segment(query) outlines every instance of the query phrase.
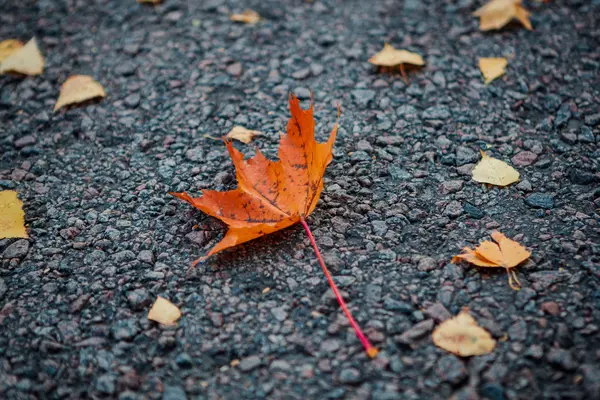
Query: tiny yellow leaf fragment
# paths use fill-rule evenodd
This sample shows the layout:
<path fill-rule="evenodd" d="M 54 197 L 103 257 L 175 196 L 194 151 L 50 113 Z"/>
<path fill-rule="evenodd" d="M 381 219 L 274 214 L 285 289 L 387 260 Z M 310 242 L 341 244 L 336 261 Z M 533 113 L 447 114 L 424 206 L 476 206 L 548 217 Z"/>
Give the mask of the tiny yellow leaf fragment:
<path fill-rule="evenodd" d="M 54 108 L 55 113 L 59 109 L 67 105 L 84 102 L 85 101 L 100 97 L 105 97 L 106 95 L 104 88 L 90 76 L 84 75 L 75 75 L 68 78 L 62 85 L 59 97 Z"/>
<path fill-rule="evenodd" d="M 455 317 L 445 321 L 438 326 L 432 334 L 432 339 L 435 345 L 445 350 L 462 357 L 488 354 L 494 350 L 496 342 L 486 330 L 478 326 L 475 320 L 469 313 L 467 309 L 464 309 Z"/>
<path fill-rule="evenodd" d="M 529 20 L 530 13 L 521 5 L 521 0 L 492 0 L 474 12 L 473 15 L 480 18 L 480 30 L 485 31 L 502 28 L 506 25 L 514 18 L 518 20 L 527 30 L 532 30 L 531 22 Z"/>
<path fill-rule="evenodd" d="M 1 63 L 12 54 L 24 46 L 22 42 L 18 40 L 14 39 L 8 39 L 0 42 L 0 63 Z"/>
<path fill-rule="evenodd" d="M 483 75 L 486 84 L 488 84 L 505 73 L 505 69 L 508 63 L 508 59 L 501 57 L 494 57 L 492 58 L 479 58 L 479 68 Z"/>
<path fill-rule="evenodd" d="M 26 75 L 40 75 L 43 71 L 45 63 L 42 55 L 37 45 L 37 39 L 33 38 L 23 46 L 14 51 L 4 59 L 0 65 L 0 73 L 5 73 L 9 72 L 18 73 Z"/>
<path fill-rule="evenodd" d="M 240 22 L 248 24 L 255 24 L 259 22 L 261 18 L 259 14 L 255 11 L 250 9 L 245 9 L 242 13 L 238 14 L 233 14 L 230 16 L 230 20 L 236 22 Z"/>
<path fill-rule="evenodd" d="M 519 172 L 503 161 L 488 156 L 485 152 L 481 151 L 482 158 L 472 171 L 472 179 L 478 182 L 491 184 L 499 186 L 506 186 L 518 181 L 520 176 Z"/>
<path fill-rule="evenodd" d="M 235 139 L 247 144 L 251 142 L 255 136 L 262 135 L 262 132 L 253 130 L 249 130 L 241 126 L 234 126 L 230 132 L 225 137 L 230 140 Z"/>
<path fill-rule="evenodd" d="M 165 325 L 172 325 L 181 317 L 181 313 L 180 309 L 168 300 L 162 297 L 158 296 L 150 310 L 148 314 L 148 319 L 159 323 Z"/>
<path fill-rule="evenodd" d="M 10 190 L 6 190 L 4 191 L 0 191 L 0 239 L 9 238 L 28 238 L 28 236 L 24 224 L 24 212 L 22 208 L 23 202 L 18 199 L 17 192 Z"/>

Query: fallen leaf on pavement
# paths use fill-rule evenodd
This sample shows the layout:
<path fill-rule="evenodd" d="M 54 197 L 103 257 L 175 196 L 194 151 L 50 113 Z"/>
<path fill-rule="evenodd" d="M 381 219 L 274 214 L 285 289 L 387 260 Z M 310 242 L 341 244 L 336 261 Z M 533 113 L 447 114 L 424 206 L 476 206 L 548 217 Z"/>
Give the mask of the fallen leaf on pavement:
<path fill-rule="evenodd" d="M 24 212 L 22 208 L 23 203 L 18 198 L 17 192 L 12 190 L 0 191 L 0 239 L 9 238 L 28 238 L 28 236 L 24 224 Z"/>
<path fill-rule="evenodd" d="M 185 192 L 172 194 L 208 214 L 220 219 L 230 227 L 225 237 L 208 252 L 209 256 L 228 248 L 285 228 L 299 222 L 313 212 L 323 188 L 323 175 L 327 166 L 332 159 L 332 149 L 337 130 L 337 123 L 333 129 L 327 143 L 317 143 L 314 138 L 313 104 L 308 110 L 301 109 L 299 100 L 291 93 L 290 98 L 290 109 L 292 116 L 288 123 L 288 133 L 280 137 L 279 161 L 270 161 L 258 149 L 256 156 L 246 160 L 241 152 L 235 149 L 231 141 L 226 141 L 226 145 L 236 170 L 238 188 L 227 192 L 205 191 L 201 197 L 193 198 Z"/>
<path fill-rule="evenodd" d="M 508 238 L 498 231 L 493 231 L 491 236 L 494 241 L 483 241 L 479 246 L 474 249 L 467 247 L 464 248 L 462 253 L 453 257 L 451 262 L 457 263 L 463 260 L 480 267 L 505 268 L 507 272 L 509 284 L 513 290 L 520 290 L 520 285 L 515 272 L 511 270 L 529 258 L 531 254 L 527 249 L 517 242 Z"/>
<path fill-rule="evenodd" d="M 478 182 L 491 184 L 499 186 L 506 186 L 518 181 L 520 176 L 519 172 L 503 161 L 494 158 L 487 155 L 485 152 L 481 151 L 482 158 L 472 171 L 472 178 Z"/>
<path fill-rule="evenodd" d="M 162 0 L 137 0 L 138 3 L 149 4 L 157 5 L 163 2 L 162 1 Z"/>
<path fill-rule="evenodd" d="M 104 88 L 90 76 L 84 75 L 75 75 L 69 77 L 62 85 L 59 97 L 55 105 L 54 110 L 55 112 L 64 106 L 76 103 L 80 103 L 89 100 L 100 97 L 105 97 L 106 95 Z"/>
<path fill-rule="evenodd" d="M 242 142 L 246 144 L 251 142 L 255 136 L 262 135 L 262 132 L 253 130 L 249 130 L 241 126 L 234 126 L 230 132 L 226 135 L 226 139 L 234 139 Z"/>
<path fill-rule="evenodd" d="M 22 42 L 18 40 L 14 39 L 8 39 L 0 42 L 0 64 L 10 55 L 24 46 Z"/>
<path fill-rule="evenodd" d="M 303 225 L 327 279 L 341 307 L 369 356 L 374 358 L 378 352 L 370 343 L 352 316 L 323 260 L 306 220 L 316 207 L 323 187 L 323 176 L 327 166 L 332 161 L 332 149 L 337 133 L 337 122 L 326 143 L 316 143 L 314 136 L 315 121 L 313 115 L 314 104 L 307 110 L 301 109 L 299 99 L 290 92 L 289 98 L 290 118 L 287 125 L 287 134 L 281 135 L 277 161 L 268 160 L 257 148 L 255 157 L 245 160 L 243 154 L 234 148 L 231 141 L 226 141 L 226 145 L 236 170 L 237 189 L 224 192 L 206 190 L 201 197 L 193 198 L 185 192 L 172 194 L 208 214 L 223 221 L 229 228 L 224 238 L 209 251 L 206 257 L 202 257 L 194 263 L 221 251 L 260 237 L 286 228 L 299 222 Z"/>
<path fill-rule="evenodd" d="M 181 317 L 181 313 L 180 309 L 168 300 L 162 297 L 158 296 L 150 310 L 148 314 L 148 319 L 165 325 L 172 325 Z"/>
<path fill-rule="evenodd" d="M 9 72 L 18 73 L 26 75 L 40 75 L 43 71 L 45 63 L 42 55 L 38 48 L 36 39 L 34 37 L 22 47 L 13 52 L 5 59 L 4 59 L 0 65 L 0 73 L 5 73 Z"/>
<path fill-rule="evenodd" d="M 482 355 L 490 353 L 495 347 L 496 342 L 486 330 L 478 326 L 474 319 L 469 313 L 467 309 L 463 309 L 456 317 L 447 320 L 440 324 L 432 333 L 432 339 L 435 345 L 445 350 L 462 357 L 477 355 Z"/>
<path fill-rule="evenodd" d="M 533 30 L 529 18 L 530 13 L 521 5 L 521 0 L 492 0 L 474 12 L 473 15 L 480 17 L 480 30 L 485 31 L 495 29 L 500 29 L 510 22 L 515 17 L 527 30 Z"/>
<path fill-rule="evenodd" d="M 230 20 L 232 21 L 245 23 L 250 24 L 255 24 L 259 22 L 261 18 L 259 14 L 255 11 L 250 9 L 245 9 L 242 13 L 238 14 L 233 14 L 230 16 Z"/>
<path fill-rule="evenodd" d="M 479 58 L 479 66 L 480 70 L 484 76 L 485 84 L 488 84 L 505 73 L 505 69 L 508 63 L 507 59 L 502 57 L 495 57 L 491 58 Z"/>
<path fill-rule="evenodd" d="M 403 78 L 408 84 L 408 81 L 404 67 L 404 64 L 408 64 L 412 65 L 421 66 L 425 65 L 423 58 L 418 54 L 404 50 L 399 50 L 395 48 L 387 43 L 385 43 L 383 49 L 369 59 L 369 62 L 374 65 L 382 67 L 394 67 L 399 66 Z"/>

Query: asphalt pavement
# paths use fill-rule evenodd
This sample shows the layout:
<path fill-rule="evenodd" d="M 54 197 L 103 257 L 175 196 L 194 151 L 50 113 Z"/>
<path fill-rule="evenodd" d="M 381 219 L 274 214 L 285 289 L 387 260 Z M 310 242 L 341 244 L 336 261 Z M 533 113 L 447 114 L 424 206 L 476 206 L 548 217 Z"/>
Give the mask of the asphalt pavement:
<path fill-rule="evenodd" d="M 30 239 L 0 239 L 0 397 L 4 399 L 377 399 L 594 399 L 600 394 L 600 247 L 599 243 L 600 173 L 600 4 L 599 0 L 526 1 L 534 30 L 529 32 L 516 22 L 497 32 L 480 32 L 473 13 L 480 1 L 334 1 L 167 1 L 157 6 L 140 5 L 133 0 L 0 1 L 0 39 L 36 37 L 47 64 L 41 77 L 0 76 L 0 189 L 16 190 L 23 202 Z M 286 96 L 292 90 L 307 107 L 314 92 L 317 138 L 325 140 L 337 118 L 337 102 L 343 106 L 333 160 L 326 172 L 324 193 L 309 222 L 327 263 L 361 326 L 381 352 L 375 360 L 369 360 L 332 296 L 302 227 L 295 226 L 230 250 L 190 269 L 190 262 L 205 253 L 224 235 L 224 225 L 166 194 L 170 191 L 228 190 L 235 187 L 234 170 L 220 137 L 237 124 L 266 133 L 249 145 L 235 144 L 249 156 L 256 145 L 273 158 L 289 115 Z M 516 270 L 523 289 L 515 291 L 508 286 L 506 273 L 450 263 L 452 256 L 488 237 L 495 228 L 524 245 L 533 253 L 529 261 Z M 432 328 L 465 307 L 498 342 L 495 351 L 485 356 L 460 358 L 432 345 Z M 105 87 L 108 97 L 52 113 L 62 82 L 72 74 L 89 74 Z M 481 148 L 514 166 L 521 174 L 520 182 L 505 188 L 487 187 L 470 179 Z M 387 42 L 423 55 L 426 66 L 408 71 L 409 86 L 398 73 L 379 71 L 366 61 Z M 146 318 L 157 294 L 171 300 L 184 312 L 176 327 L 162 327 Z M 507 74 L 486 86 L 477 67 L 478 56 L 508 56 Z M 229 15 L 248 8 L 258 11 L 264 19 L 254 26 L 230 22 Z"/>

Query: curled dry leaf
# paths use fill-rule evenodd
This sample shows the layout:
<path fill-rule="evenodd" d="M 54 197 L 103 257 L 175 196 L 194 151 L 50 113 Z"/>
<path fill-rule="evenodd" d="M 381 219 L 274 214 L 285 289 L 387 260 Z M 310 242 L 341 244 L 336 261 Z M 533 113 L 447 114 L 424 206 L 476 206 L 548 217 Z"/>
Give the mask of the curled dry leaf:
<path fill-rule="evenodd" d="M 451 262 L 457 263 L 463 260 L 480 267 L 501 268 L 505 268 L 507 273 L 510 287 L 515 290 L 520 290 L 520 283 L 515 272 L 510 269 L 517 266 L 529 258 L 531 254 L 527 249 L 517 242 L 508 238 L 498 231 L 493 231 L 491 236 L 494 241 L 483 241 L 479 246 L 474 249 L 467 247 L 464 248 L 462 253 L 453 257 Z"/>
<path fill-rule="evenodd" d="M 233 139 L 240 141 L 246 144 L 251 142 L 255 136 L 262 135 L 262 132 L 253 130 L 249 130 L 241 126 L 234 126 L 231 130 L 226 136 L 226 139 L 232 140 Z"/>
<path fill-rule="evenodd" d="M 92 77 L 85 75 L 75 75 L 68 78 L 62 85 L 59 97 L 55 105 L 54 110 L 55 112 L 64 106 L 76 103 L 80 103 L 89 100 L 100 97 L 105 97 L 106 95 L 104 88 L 96 81 Z"/>
<path fill-rule="evenodd" d="M 529 18 L 530 14 L 521 4 L 521 0 L 492 0 L 474 12 L 473 15 L 480 17 L 480 30 L 485 31 L 495 29 L 500 29 L 510 22 L 513 18 L 517 19 L 527 30 L 532 30 L 532 26 Z"/>
<path fill-rule="evenodd" d="M 488 84 L 505 73 L 505 69 L 508 63 L 507 59 L 503 57 L 494 57 L 492 58 L 479 58 L 479 68 L 483 75 L 486 84 Z"/>
<path fill-rule="evenodd" d="M 233 14 L 230 16 L 230 20 L 236 22 L 240 22 L 248 24 L 255 24 L 259 22 L 261 18 L 259 14 L 255 11 L 250 9 L 245 9 L 242 13 L 238 14 Z"/>
<path fill-rule="evenodd" d="M 488 156 L 485 152 L 481 151 L 482 158 L 472 171 L 472 178 L 478 182 L 491 184 L 499 186 L 506 186 L 519 181 L 520 175 L 518 171 L 503 161 Z"/>
<path fill-rule="evenodd" d="M 408 64 L 412 65 L 421 66 L 425 64 L 421 55 L 405 50 L 399 50 L 395 48 L 387 43 L 385 43 L 383 49 L 369 59 L 369 62 L 374 65 L 382 67 L 390 67 L 388 68 L 399 66 L 404 79 L 408 84 L 408 81 L 404 67 L 404 64 Z"/>
<path fill-rule="evenodd" d="M 181 313 L 180 309 L 168 300 L 162 297 L 158 296 L 150 310 L 148 314 L 148 319 L 165 325 L 172 325 L 181 317 Z"/>
<path fill-rule="evenodd" d="M 0 65 L 0 73 L 5 73 L 9 72 L 18 73 L 26 75 L 40 75 L 43 71 L 45 63 L 42 55 L 38 48 L 36 39 L 33 38 L 23 46 L 10 54 L 4 59 Z"/>
<path fill-rule="evenodd" d="M 464 309 L 455 317 L 445 321 L 438 326 L 432 333 L 432 339 L 435 345 L 445 350 L 462 357 L 489 354 L 495 347 L 496 342 L 486 330 L 478 326 L 475 320 L 469 313 L 467 309 Z"/>
<path fill-rule="evenodd" d="M 12 54 L 16 51 L 20 49 L 24 46 L 22 42 L 18 40 L 14 39 L 8 39 L 0 42 L 0 63 L 1 63 Z"/>
<path fill-rule="evenodd" d="M 18 199 L 17 192 L 10 190 L 6 190 L 4 191 L 0 191 L 0 239 L 9 238 L 27 238 L 28 236 L 24 224 L 24 212 L 22 208 L 23 202 Z"/>

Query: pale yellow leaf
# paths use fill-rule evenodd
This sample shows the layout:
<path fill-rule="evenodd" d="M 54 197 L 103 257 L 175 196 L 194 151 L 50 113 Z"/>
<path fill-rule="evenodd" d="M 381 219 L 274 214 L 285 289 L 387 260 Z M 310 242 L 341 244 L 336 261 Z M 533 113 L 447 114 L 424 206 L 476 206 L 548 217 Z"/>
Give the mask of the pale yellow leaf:
<path fill-rule="evenodd" d="M 432 339 L 435 345 L 445 350 L 462 357 L 488 354 L 494 350 L 496 342 L 486 330 L 478 326 L 476 322 L 466 309 L 455 317 L 445 321 L 438 326 L 432 333 Z"/>
<path fill-rule="evenodd" d="M 241 126 L 234 126 L 230 132 L 226 136 L 227 139 L 233 139 L 238 140 L 246 144 L 251 142 L 255 136 L 262 135 L 262 132 L 253 130 L 249 130 Z"/>
<path fill-rule="evenodd" d="M 90 76 L 84 75 L 75 75 L 68 78 L 62 85 L 59 97 L 55 105 L 54 110 L 55 111 L 67 105 L 71 104 L 78 103 L 100 97 L 105 97 L 106 95 L 104 88 Z"/>
<path fill-rule="evenodd" d="M 1 63 L 12 54 L 24 46 L 22 42 L 18 40 L 14 39 L 8 39 L 0 42 L 0 63 Z"/>
<path fill-rule="evenodd" d="M 0 73 L 13 72 L 28 75 L 38 75 L 42 73 L 44 68 L 45 63 L 42 55 L 37 45 L 36 39 L 33 38 L 19 49 L 8 56 L 0 65 Z"/>
<path fill-rule="evenodd" d="M 533 30 L 529 18 L 529 12 L 521 6 L 521 0 L 492 0 L 474 12 L 473 15 L 480 18 L 480 30 L 485 31 L 495 29 L 499 29 L 503 27 L 507 24 L 514 18 L 518 19 L 528 30 Z"/>
<path fill-rule="evenodd" d="M 259 14 L 255 11 L 250 9 L 245 9 L 242 13 L 238 14 L 233 14 L 230 16 L 230 20 L 232 21 L 245 23 L 250 24 L 255 24 L 259 22 L 261 18 Z"/>
<path fill-rule="evenodd" d="M 24 224 L 24 212 L 22 208 L 23 202 L 18 199 L 17 192 L 10 190 L 6 190 L 4 191 L 0 191 L 0 239 L 9 238 L 27 238 L 28 236 Z"/>
<path fill-rule="evenodd" d="M 472 178 L 478 182 L 491 184 L 499 186 L 506 186 L 515 182 L 519 181 L 520 173 L 503 161 L 488 156 L 485 152 L 481 151 L 482 158 L 472 171 Z"/>
<path fill-rule="evenodd" d="M 370 63 L 378 66 L 389 67 L 397 66 L 401 64 L 408 64 L 421 66 L 425 64 L 423 58 L 419 54 L 407 51 L 408 50 L 399 50 L 395 48 L 387 43 L 385 43 L 384 48 L 369 59 Z"/>
<path fill-rule="evenodd" d="M 507 59 L 502 57 L 494 57 L 492 58 L 479 58 L 479 67 L 484 77 L 486 85 L 488 84 L 505 73 L 505 69 L 508 63 Z"/>
<path fill-rule="evenodd" d="M 155 302 L 151 308 L 148 314 L 148 319 L 165 325 L 173 325 L 181 316 L 181 312 L 178 307 L 163 297 L 158 296 Z"/>

